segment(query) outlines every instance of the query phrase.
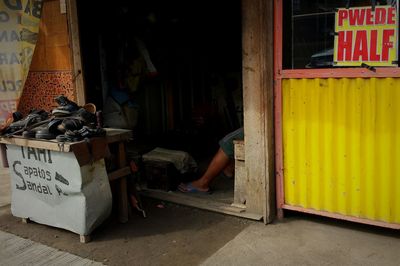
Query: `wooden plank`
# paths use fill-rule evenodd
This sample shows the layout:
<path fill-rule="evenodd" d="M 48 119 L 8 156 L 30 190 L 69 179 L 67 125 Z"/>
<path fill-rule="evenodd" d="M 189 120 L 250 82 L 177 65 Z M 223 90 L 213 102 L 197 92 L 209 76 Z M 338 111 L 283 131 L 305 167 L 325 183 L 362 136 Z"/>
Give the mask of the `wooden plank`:
<path fill-rule="evenodd" d="M 245 165 L 245 161 L 239 160 L 235 160 L 235 172 L 234 193 L 234 203 L 237 204 L 245 204 L 247 200 L 247 183 L 248 183 Z"/>
<path fill-rule="evenodd" d="M 180 193 L 172 193 L 163 191 L 146 189 L 147 190 L 139 191 L 141 195 L 166 201 L 184 205 L 197 208 L 216 212 L 235 216 L 255 220 L 262 220 L 262 215 L 248 212 L 246 209 L 235 207 L 228 204 L 223 203 L 205 199 L 192 197 L 188 195 Z"/>
<path fill-rule="evenodd" d="M 234 156 L 235 160 L 240 160 L 244 161 L 245 159 L 245 152 L 244 141 L 242 140 L 234 140 Z"/>
<path fill-rule="evenodd" d="M 75 87 L 77 97 L 76 101 L 79 105 L 83 105 L 86 103 L 85 92 L 84 79 L 83 75 L 81 53 L 79 33 L 78 16 L 77 11 L 76 0 L 67 0 L 67 7 L 68 25 L 70 36 L 69 34 L 71 45 L 71 51 L 73 71 L 73 76 L 74 76 L 73 80 Z"/>
<path fill-rule="evenodd" d="M 124 178 L 120 178 L 119 181 L 119 188 L 120 190 L 118 195 L 119 199 L 119 220 L 122 224 L 128 221 L 128 209 L 129 207 L 128 202 L 127 185 L 127 181 L 126 177 Z M 126 164 L 126 158 L 124 142 L 119 142 L 118 145 L 118 166 L 119 168 L 123 168 Z"/>
<path fill-rule="evenodd" d="M 80 235 L 80 243 L 87 243 L 91 241 L 91 239 L 90 235 Z"/>
<path fill-rule="evenodd" d="M 122 177 L 126 177 L 126 176 L 131 174 L 131 171 L 129 167 L 127 166 L 112 172 L 108 174 L 109 181 L 113 181 L 118 179 Z"/>
<path fill-rule="evenodd" d="M 101 89 L 102 87 L 102 102 L 103 106 L 105 106 L 109 90 L 109 81 L 107 73 L 108 73 L 107 64 L 107 55 L 106 50 L 104 46 L 104 35 L 100 33 L 98 36 L 99 57 L 100 65 Z"/>
<path fill-rule="evenodd" d="M 121 129 L 109 128 L 105 128 L 106 132 L 106 136 L 108 144 L 109 143 L 113 143 L 117 142 L 130 140 L 132 137 L 132 130 Z"/>
<path fill-rule="evenodd" d="M 276 197 L 277 219 L 282 220 L 284 216 L 282 207 L 284 203 L 283 168 L 283 158 L 282 113 L 282 54 L 283 44 L 282 46 L 283 36 L 282 29 L 283 15 L 282 11 L 283 7 L 283 2 L 280 0 L 274 0 L 274 11 L 274 55 L 275 53 L 274 62 L 274 93 L 275 97 L 274 110 L 275 146 L 275 168 Z"/>
<path fill-rule="evenodd" d="M 0 144 L 8 144 L 27 147 L 28 146 L 33 148 L 46 149 L 54 151 L 58 151 L 69 152 L 74 150 L 77 151 L 82 147 L 87 149 L 85 140 L 69 143 L 62 143 L 55 140 L 30 139 L 24 138 L 20 136 L 14 136 L 10 138 L 0 137 Z M 129 140 L 132 136 L 132 131 L 130 130 L 106 128 L 106 139 L 107 143 L 112 143 L 116 142 Z M 101 142 L 101 138 L 92 138 L 92 142 Z M 100 158 L 97 150 L 96 152 L 96 158 Z M 82 152 L 77 152 L 78 155 Z M 98 148 L 97 146 L 94 148 Z M 104 155 L 104 153 L 101 154 Z"/>
<path fill-rule="evenodd" d="M 243 57 L 243 90 L 245 146 L 245 157 L 247 177 L 247 196 L 246 207 L 250 212 L 263 215 L 266 223 L 271 222 L 274 216 L 275 211 L 274 186 L 274 154 L 273 121 L 273 52 L 273 1 L 265 0 L 242 0 L 242 23 L 243 31 L 242 35 Z"/>
<path fill-rule="evenodd" d="M 0 138 L 0 143 L 5 144 L 9 144 L 13 145 L 29 147 L 34 148 L 45 149 L 55 151 L 62 151 L 67 152 L 71 151 L 71 145 L 75 145 L 80 142 L 70 143 L 58 143 L 57 141 L 53 140 L 39 140 L 23 138 L 19 136 L 15 136 L 11 138 L 1 137 Z"/>
<path fill-rule="evenodd" d="M 243 140 L 234 140 L 234 151 L 235 163 L 235 167 L 234 198 L 234 205 L 243 205 L 246 203 L 247 193 L 247 174 L 245 166 L 245 149 Z"/>
<path fill-rule="evenodd" d="M 241 204 L 233 203 L 230 205 L 237 208 L 246 209 L 246 205 L 245 204 Z"/>
<path fill-rule="evenodd" d="M 79 142 L 71 143 L 70 145 L 70 149 L 74 154 L 80 166 L 90 164 L 106 157 L 107 147 L 107 141 L 105 138 L 95 137 L 97 138 L 92 138 L 88 141 L 84 140 Z"/>
<path fill-rule="evenodd" d="M 0 143 L 0 156 L 2 165 L 4 168 L 8 168 L 9 166 L 7 158 L 6 148 L 5 144 Z M 1 169 L 1 164 L 0 167 Z"/>

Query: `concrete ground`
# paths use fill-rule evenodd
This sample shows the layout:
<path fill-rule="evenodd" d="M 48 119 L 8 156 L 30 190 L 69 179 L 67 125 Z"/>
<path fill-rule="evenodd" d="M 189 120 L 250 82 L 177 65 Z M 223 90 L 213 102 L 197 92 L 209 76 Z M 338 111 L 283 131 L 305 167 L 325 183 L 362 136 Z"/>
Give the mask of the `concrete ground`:
<path fill-rule="evenodd" d="M 323 221 L 319 219 L 307 217 L 287 219 L 284 223 L 273 224 L 268 226 L 256 224 L 250 226 L 245 229 L 231 241 L 205 261 L 202 265 L 329 265 L 400 265 L 400 257 L 398 253 L 400 246 L 399 233 L 391 230 L 378 230 L 372 227 L 354 225 L 343 223 L 338 224 L 333 221 Z"/>
<path fill-rule="evenodd" d="M 0 266 L 21 265 L 57 265 L 80 266 L 88 265 L 101 266 L 103 264 L 79 257 L 69 253 L 56 250 L 56 249 L 40 244 L 34 242 L 30 240 L 21 238 L 11 234 L 0 231 Z"/>
<path fill-rule="evenodd" d="M 67 253 L 108 265 L 307 265 L 400 265 L 400 257 L 397 252 L 400 248 L 400 235 L 398 231 L 369 226 L 295 213 L 288 213 L 284 221 L 265 226 L 261 223 L 199 210 L 149 199 L 143 199 L 148 218 L 142 218 L 135 212 L 128 223 L 120 224 L 115 220 L 115 214 L 92 234 L 92 242 L 85 244 L 79 243 L 79 237 L 71 232 L 34 223 L 25 224 L 11 215 L 9 205 L 0 208 L 0 231 L 7 232 Z M 5 259 L 0 251 L 0 264 Z M 1 195 L 7 192 L 1 189 Z"/>
<path fill-rule="evenodd" d="M 10 204 L 10 181 L 8 173 L 8 169 L 2 168 L 4 167 L 0 166 L 0 207 Z M 1 161 L 0 164 L 1 166 Z"/>

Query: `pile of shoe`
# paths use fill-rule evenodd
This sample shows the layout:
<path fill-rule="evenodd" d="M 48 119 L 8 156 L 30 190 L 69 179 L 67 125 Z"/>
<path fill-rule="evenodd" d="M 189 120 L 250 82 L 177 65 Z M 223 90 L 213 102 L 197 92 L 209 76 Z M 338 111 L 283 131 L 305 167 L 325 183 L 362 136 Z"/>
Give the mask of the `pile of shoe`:
<path fill-rule="evenodd" d="M 61 142 L 70 142 L 79 141 L 86 138 L 101 136 L 105 136 L 105 130 L 98 125 L 96 114 L 96 107 L 92 104 L 88 104 L 80 108 L 75 102 L 71 101 L 66 97 L 62 95 L 55 98 L 55 100 L 58 105 L 51 113 L 48 113 L 43 110 L 33 110 L 24 118 L 17 112 L 13 114 L 12 122 L 2 131 L 3 135 L 10 137 L 15 135 L 19 135 L 25 138 L 47 139 L 45 140 L 54 139 Z"/>

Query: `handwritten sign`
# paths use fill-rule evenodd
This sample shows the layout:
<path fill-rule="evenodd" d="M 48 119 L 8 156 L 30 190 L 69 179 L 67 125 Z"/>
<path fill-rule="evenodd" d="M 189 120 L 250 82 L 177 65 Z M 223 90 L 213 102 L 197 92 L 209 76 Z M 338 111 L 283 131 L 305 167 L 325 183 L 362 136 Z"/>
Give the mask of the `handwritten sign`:
<path fill-rule="evenodd" d="M 24 84 L 28 74 L 33 54 L 38 37 L 39 25 L 42 7 L 42 0 L 0 0 L 0 124 L 2 124 L 12 112 L 16 111 L 19 98 L 20 98 Z"/>
<path fill-rule="evenodd" d="M 339 9 L 336 13 L 335 24 L 334 66 L 359 66 L 363 63 L 372 66 L 398 66 L 398 13 L 395 6 L 376 6 L 374 11 L 370 5 L 369 7 L 343 8 Z"/>
<path fill-rule="evenodd" d="M 73 153 L 59 152 L 29 147 L 21 147 L 14 145 L 7 145 L 7 156 L 10 167 L 12 194 L 11 209 L 14 216 L 30 219 L 37 222 L 66 229 L 82 235 L 87 235 L 109 215 L 111 211 L 112 199 L 111 192 L 105 166 L 104 160 L 95 161 L 92 165 L 79 166 L 77 159 Z"/>

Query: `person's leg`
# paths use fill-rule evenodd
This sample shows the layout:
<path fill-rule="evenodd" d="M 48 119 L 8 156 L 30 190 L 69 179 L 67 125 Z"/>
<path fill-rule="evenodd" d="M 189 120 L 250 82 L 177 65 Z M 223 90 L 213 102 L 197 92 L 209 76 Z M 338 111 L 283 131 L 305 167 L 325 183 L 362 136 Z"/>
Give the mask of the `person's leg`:
<path fill-rule="evenodd" d="M 178 189 L 184 192 L 188 192 L 190 187 L 200 191 L 208 191 L 210 182 L 221 172 L 225 170 L 229 172 L 229 167 L 232 163 L 231 171 L 233 175 L 233 164 L 234 146 L 233 141 L 236 139 L 243 139 L 243 128 L 241 128 L 227 135 L 219 142 L 220 148 L 214 156 L 205 173 L 199 179 L 187 184 L 180 184 Z"/>
<path fill-rule="evenodd" d="M 200 190 L 206 191 L 209 189 L 209 185 L 212 180 L 222 171 L 229 165 L 231 160 L 224 152 L 221 148 L 220 148 L 215 155 L 209 165 L 206 171 L 201 177 L 201 178 L 192 182 L 191 185 L 196 188 Z"/>
<path fill-rule="evenodd" d="M 234 159 L 231 159 L 228 165 L 223 169 L 223 173 L 225 177 L 227 177 L 232 178 L 234 175 L 235 167 L 235 163 Z"/>

